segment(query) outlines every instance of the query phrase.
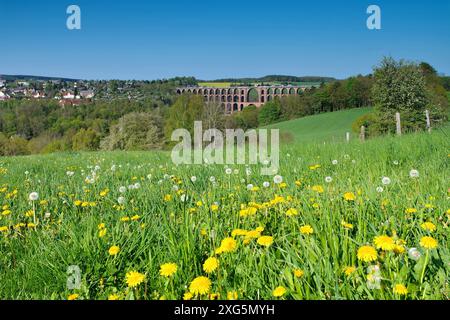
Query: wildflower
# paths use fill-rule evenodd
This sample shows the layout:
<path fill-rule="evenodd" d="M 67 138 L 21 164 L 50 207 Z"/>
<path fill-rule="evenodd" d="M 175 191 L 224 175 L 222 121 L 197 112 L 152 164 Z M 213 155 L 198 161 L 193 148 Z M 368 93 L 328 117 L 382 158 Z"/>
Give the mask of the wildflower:
<path fill-rule="evenodd" d="M 353 229 L 353 224 L 351 224 L 343 220 L 342 219 L 341 224 L 345 229 Z"/>
<path fill-rule="evenodd" d="M 283 177 L 280 175 L 275 175 L 273 179 L 273 180 L 275 184 L 279 184 L 283 182 Z"/>
<path fill-rule="evenodd" d="M 305 235 L 309 235 L 313 234 L 314 230 L 313 229 L 310 225 L 306 225 L 301 227 L 300 228 L 300 232 Z"/>
<path fill-rule="evenodd" d="M 417 178 L 419 177 L 419 173 L 418 170 L 414 169 L 412 169 L 409 174 L 411 178 Z"/>
<path fill-rule="evenodd" d="M 238 298 L 238 293 L 235 291 L 228 291 L 227 294 L 227 300 L 237 300 Z"/>
<path fill-rule="evenodd" d="M 172 197 L 170 194 L 166 194 L 164 197 L 164 201 L 167 202 L 171 201 Z"/>
<path fill-rule="evenodd" d="M 211 211 L 214 211 L 212 212 L 218 211 L 219 207 L 217 204 L 212 204 L 211 207 Z"/>
<path fill-rule="evenodd" d="M 0 232 L 4 232 L 8 231 L 9 227 L 8 229 L 8 226 L 1 226 L 0 228 Z"/>
<path fill-rule="evenodd" d="M 203 266 L 203 270 L 207 273 L 211 273 L 215 271 L 218 267 L 219 263 L 219 260 L 218 259 L 214 257 L 210 257 L 204 262 Z"/>
<path fill-rule="evenodd" d="M 193 294 L 189 292 L 186 292 L 183 296 L 183 300 L 191 300 L 193 298 Z"/>
<path fill-rule="evenodd" d="M 285 287 L 279 286 L 273 290 L 272 295 L 275 297 L 279 297 L 283 296 L 286 292 L 286 289 L 284 288 Z"/>
<path fill-rule="evenodd" d="M 298 215 L 298 211 L 294 208 L 291 208 L 287 210 L 286 213 L 287 216 L 294 216 Z"/>
<path fill-rule="evenodd" d="M 437 239 L 436 241 L 433 237 L 427 236 L 425 236 L 421 238 L 420 243 L 421 246 L 426 249 L 433 249 L 437 248 L 438 244 Z"/>
<path fill-rule="evenodd" d="M 108 296 L 108 300 L 120 300 L 120 296 L 116 294 L 111 294 Z"/>
<path fill-rule="evenodd" d="M 118 204 L 122 205 L 123 204 L 125 203 L 125 198 L 121 196 L 121 198 L 120 196 L 117 200 Z"/>
<path fill-rule="evenodd" d="M 270 185 L 270 183 L 266 181 L 264 183 L 263 181 L 263 186 L 264 188 L 268 188 Z"/>
<path fill-rule="evenodd" d="M 234 229 L 231 234 L 233 237 L 238 236 L 246 236 L 248 231 L 247 230 L 239 229 Z"/>
<path fill-rule="evenodd" d="M 79 294 L 70 294 L 67 299 L 70 300 L 76 300 L 79 296 Z"/>
<path fill-rule="evenodd" d="M 343 197 L 345 197 L 343 198 L 347 201 L 354 201 L 356 198 L 355 194 L 352 192 L 346 192 Z"/>
<path fill-rule="evenodd" d="M 333 179 L 331 178 L 333 177 L 328 176 L 326 177 L 325 178 L 325 182 L 327 183 L 331 183 Z"/>
<path fill-rule="evenodd" d="M 405 213 L 408 214 L 412 214 L 417 212 L 417 209 L 413 208 L 407 208 L 406 210 L 405 208 Z"/>
<path fill-rule="evenodd" d="M 115 246 L 111 246 L 108 251 L 109 255 L 114 256 L 118 254 L 120 250 L 120 248 L 121 247 L 117 246 L 113 245 Z"/>
<path fill-rule="evenodd" d="M 169 277 L 175 274 L 177 270 L 177 265 L 174 263 L 165 263 L 160 266 L 160 275 L 165 277 Z"/>
<path fill-rule="evenodd" d="M 377 258 L 377 252 L 375 248 L 371 246 L 363 246 L 359 248 L 357 254 L 358 259 L 362 261 L 367 262 L 375 261 Z"/>
<path fill-rule="evenodd" d="M 417 250 L 417 248 L 410 248 L 408 251 L 408 255 L 410 259 L 417 261 L 420 259 L 421 255 L 420 251 Z"/>
<path fill-rule="evenodd" d="M 268 247 L 273 244 L 273 237 L 271 236 L 262 236 L 258 238 L 257 242 L 258 244 L 263 246 Z"/>
<path fill-rule="evenodd" d="M 201 295 L 206 294 L 209 292 L 211 285 L 211 281 L 208 277 L 200 276 L 196 278 L 190 283 L 189 289 L 190 293 L 194 295 Z"/>
<path fill-rule="evenodd" d="M 141 284 L 145 279 L 145 275 L 141 273 L 135 271 L 131 271 L 126 274 L 126 282 L 128 286 L 128 287 L 133 288 Z"/>
<path fill-rule="evenodd" d="M 297 278 L 301 278 L 304 274 L 304 271 L 300 269 L 295 269 L 293 273 L 295 274 L 293 275 Z"/>
<path fill-rule="evenodd" d="M 369 266 L 367 272 L 368 270 L 367 279 L 367 285 L 369 289 L 380 289 L 381 275 L 379 266 L 375 265 L 373 266 Z"/>
<path fill-rule="evenodd" d="M 383 187 L 380 186 L 376 188 L 376 190 L 378 193 L 382 193 L 384 191 Z"/>
<path fill-rule="evenodd" d="M 107 229 L 105 228 L 100 230 L 99 231 L 98 236 L 101 238 L 105 236 L 107 232 Z"/>
<path fill-rule="evenodd" d="M 323 187 L 320 185 L 314 185 L 311 189 L 311 190 L 316 192 L 319 193 L 323 193 L 324 191 Z"/>
<path fill-rule="evenodd" d="M 140 219 L 140 216 L 139 215 L 135 215 L 131 217 L 130 220 L 132 221 L 136 221 Z"/>
<path fill-rule="evenodd" d="M 434 232 L 436 230 L 436 226 L 433 223 L 429 222 L 425 222 L 421 224 L 421 228 L 425 230 L 430 232 Z"/>
<path fill-rule="evenodd" d="M 391 184 L 391 179 L 388 177 L 383 177 L 382 179 L 382 183 L 383 185 L 387 185 Z"/>
<path fill-rule="evenodd" d="M 348 277 L 356 271 L 356 267 L 352 266 L 348 266 L 344 268 L 344 274 Z"/>
<path fill-rule="evenodd" d="M 234 251 L 235 250 L 237 246 L 236 242 L 232 237 L 228 237 L 228 238 L 223 239 L 220 246 L 216 251 L 217 254 L 225 253 Z"/>
<path fill-rule="evenodd" d="M 393 289 L 394 294 L 401 295 L 407 295 L 408 291 L 408 289 L 402 284 L 396 284 Z"/>
<path fill-rule="evenodd" d="M 208 298 L 210 299 L 208 300 L 216 300 L 220 298 L 220 293 L 213 293 L 209 294 Z"/>
<path fill-rule="evenodd" d="M 29 194 L 29 199 L 30 201 L 34 201 L 38 200 L 39 196 L 40 195 L 36 192 L 33 192 Z"/>
<path fill-rule="evenodd" d="M 377 249 L 381 249 L 385 251 L 390 251 L 394 250 L 395 246 L 395 243 L 393 238 L 385 235 L 381 235 L 374 238 L 374 243 Z"/>
<path fill-rule="evenodd" d="M 338 160 L 332 160 L 332 164 L 335 165 L 339 164 L 338 163 Z"/>
<path fill-rule="evenodd" d="M 98 224 L 98 230 L 104 229 L 105 227 L 105 223 L 102 223 Z"/>

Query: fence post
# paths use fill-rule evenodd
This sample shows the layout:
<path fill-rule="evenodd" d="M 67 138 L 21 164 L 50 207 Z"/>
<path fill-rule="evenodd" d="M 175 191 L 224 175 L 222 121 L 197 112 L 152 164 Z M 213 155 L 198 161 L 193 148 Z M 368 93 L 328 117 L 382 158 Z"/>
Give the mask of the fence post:
<path fill-rule="evenodd" d="M 361 126 L 360 137 L 361 141 L 364 141 L 365 139 L 365 126 Z"/>
<path fill-rule="evenodd" d="M 350 140 L 350 132 L 346 132 L 346 138 L 347 144 Z"/>
<path fill-rule="evenodd" d="M 396 114 L 396 131 L 397 135 L 401 136 L 402 132 L 401 131 L 401 121 L 400 114 L 398 111 Z"/>
<path fill-rule="evenodd" d="M 429 133 L 430 131 L 431 133 L 431 126 L 430 115 L 429 110 L 427 110 L 425 111 L 426 117 L 426 125 Z"/>

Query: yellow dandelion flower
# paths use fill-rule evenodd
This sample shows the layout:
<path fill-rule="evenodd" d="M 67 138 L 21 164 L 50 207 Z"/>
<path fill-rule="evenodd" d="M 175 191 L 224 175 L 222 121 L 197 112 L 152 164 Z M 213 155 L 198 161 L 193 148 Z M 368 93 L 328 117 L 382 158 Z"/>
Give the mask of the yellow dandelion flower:
<path fill-rule="evenodd" d="M 165 263 L 160 266 L 160 275 L 165 277 L 169 277 L 175 274 L 177 270 L 177 265 L 174 263 Z"/>
<path fill-rule="evenodd" d="M 324 191 L 323 187 L 320 185 L 315 185 L 313 186 L 312 186 L 311 190 L 316 192 L 319 193 L 323 193 Z"/>
<path fill-rule="evenodd" d="M 279 297 L 283 296 L 286 292 L 287 290 L 283 287 L 281 286 L 279 286 L 273 290 L 272 295 L 275 297 Z"/>
<path fill-rule="evenodd" d="M 211 285 L 211 281 L 208 277 L 200 276 L 196 278 L 190 283 L 189 290 L 193 295 L 203 295 L 208 293 L 210 289 Z"/>
<path fill-rule="evenodd" d="M 238 299 L 238 295 L 237 291 L 228 291 L 227 294 L 227 300 L 236 300 Z"/>
<path fill-rule="evenodd" d="M 313 234 L 314 230 L 313 229 L 310 225 L 306 225 L 301 227 L 300 228 L 300 232 L 305 235 L 309 235 Z"/>
<path fill-rule="evenodd" d="M 246 236 L 248 231 L 243 229 L 234 229 L 231 234 L 233 237 L 238 236 Z"/>
<path fill-rule="evenodd" d="M 353 229 L 353 224 L 351 224 L 343 220 L 342 219 L 341 224 L 345 229 Z"/>
<path fill-rule="evenodd" d="M 297 278 L 301 278 L 304 274 L 304 271 L 301 269 L 295 269 L 293 273 L 295 274 L 293 275 Z"/>
<path fill-rule="evenodd" d="M 426 249 L 433 249 L 437 248 L 438 244 L 437 240 L 432 237 L 428 236 L 425 236 L 421 238 L 420 243 L 421 246 Z"/>
<path fill-rule="evenodd" d="M 374 243 L 377 249 L 381 249 L 385 251 L 390 251 L 394 250 L 395 246 L 396 246 L 395 242 L 393 238 L 385 235 L 381 235 L 374 238 Z"/>
<path fill-rule="evenodd" d="M 70 300 L 76 300 L 79 296 L 79 294 L 70 294 L 67 299 Z"/>
<path fill-rule="evenodd" d="M 114 245 L 110 247 L 108 251 L 109 255 L 114 256 L 118 254 L 120 250 L 120 247 L 115 245 Z"/>
<path fill-rule="evenodd" d="M 271 236 L 262 236 L 258 238 L 257 243 L 260 245 L 268 247 L 273 244 L 273 237 Z"/>
<path fill-rule="evenodd" d="M 407 208 L 406 210 L 405 208 L 405 213 L 408 214 L 412 214 L 417 212 L 417 209 L 413 208 Z"/>
<path fill-rule="evenodd" d="M 104 229 L 105 227 L 105 223 L 102 223 L 98 224 L 98 230 Z"/>
<path fill-rule="evenodd" d="M 346 192 L 343 197 L 345 199 L 343 200 L 350 201 L 354 201 L 356 198 L 355 194 L 352 192 Z"/>
<path fill-rule="evenodd" d="M 117 294 L 111 294 L 108 296 L 108 300 L 120 300 L 120 296 Z"/>
<path fill-rule="evenodd" d="M 103 229 L 101 229 L 98 234 L 99 237 L 101 238 L 105 236 L 107 232 L 107 229 L 105 228 Z"/>
<path fill-rule="evenodd" d="M 357 254 L 358 259 L 365 262 L 371 262 L 376 260 L 377 258 L 377 252 L 375 248 L 371 246 L 363 246 L 359 248 Z"/>
<path fill-rule="evenodd" d="M 236 240 L 235 241 L 232 237 L 228 237 L 228 238 L 223 239 L 220 246 L 216 251 L 217 254 L 232 252 L 236 249 L 237 245 Z"/>
<path fill-rule="evenodd" d="M 133 288 L 144 282 L 145 278 L 145 275 L 141 273 L 135 271 L 131 271 L 126 274 L 126 282 L 128 286 L 128 287 Z"/>
<path fill-rule="evenodd" d="M 348 277 L 356 271 L 356 267 L 352 266 L 347 266 L 346 268 L 345 266 L 343 273 L 344 271 L 344 274 Z"/>
<path fill-rule="evenodd" d="M 204 262 L 203 266 L 203 270 L 207 273 L 211 273 L 215 271 L 218 267 L 219 263 L 219 260 L 218 259 L 214 257 L 210 257 Z"/>
<path fill-rule="evenodd" d="M 408 289 L 402 284 L 396 284 L 393 289 L 394 294 L 401 295 L 407 295 L 408 291 Z"/>
<path fill-rule="evenodd" d="M 433 223 L 429 222 L 425 222 L 421 224 L 421 228 L 425 230 L 430 232 L 434 232 L 436 230 L 436 226 Z"/>
<path fill-rule="evenodd" d="M 291 208 L 287 210 L 286 213 L 287 216 L 294 216 L 298 215 L 298 213 L 297 209 L 293 208 Z"/>
<path fill-rule="evenodd" d="M 218 205 L 214 204 L 212 204 L 211 207 L 211 211 L 216 212 L 214 211 L 218 211 L 219 207 Z"/>
<path fill-rule="evenodd" d="M 189 292 L 185 292 L 187 293 L 184 293 L 183 298 L 183 300 L 191 300 L 193 298 L 193 294 Z"/>

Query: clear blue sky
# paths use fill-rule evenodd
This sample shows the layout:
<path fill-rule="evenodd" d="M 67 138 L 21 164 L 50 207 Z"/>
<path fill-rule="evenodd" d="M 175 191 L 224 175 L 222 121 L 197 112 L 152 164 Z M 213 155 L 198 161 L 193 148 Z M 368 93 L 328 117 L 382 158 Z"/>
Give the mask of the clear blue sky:
<path fill-rule="evenodd" d="M 156 1 L 122 0 L 46 0 L 0 0 L 0 74 L 25 74 L 68 77 L 88 79 L 152 79 L 179 76 L 194 76 L 201 79 L 253 76 L 273 74 L 333 76 L 339 78 L 369 73 L 384 55 L 416 61 L 428 61 L 441 73 L 450 74 L 450 0 L 372 0 L 325 0 L 321 1 L 288 0 L 284 1 L 248 0 L 209 1 L 201 0 L 160 0 Z M 382 31 L 371 31 L 366 28 L 366 10 L 369 4 L 378 4 L 382 11 Z M 66 9 L 71 3 L 81 7 L 82 30 L 69 31 L 66 27 Z"/>

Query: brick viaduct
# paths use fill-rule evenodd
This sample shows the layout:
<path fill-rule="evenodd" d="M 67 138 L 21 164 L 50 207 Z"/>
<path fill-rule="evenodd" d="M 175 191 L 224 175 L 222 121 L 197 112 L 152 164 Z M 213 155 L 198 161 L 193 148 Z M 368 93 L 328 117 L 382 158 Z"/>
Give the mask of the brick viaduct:
<path fill-rule="evenodd" d="M 219 102 L 224 108 L 226 113 L 231 113 L 241 111 L 244 107 L 252 105 L 259 107 L 263 105 L 266 102 L 278 97 L 301 94 L 306 88 L 305 86 L 285 86 L 280 85 L 276 86 L 242 86 L 221 88 L 213 87 L 191 87 L 177 88 L 177 94 L 190 93 L 198 95 L 202 95 L 207 102 Z"/>

